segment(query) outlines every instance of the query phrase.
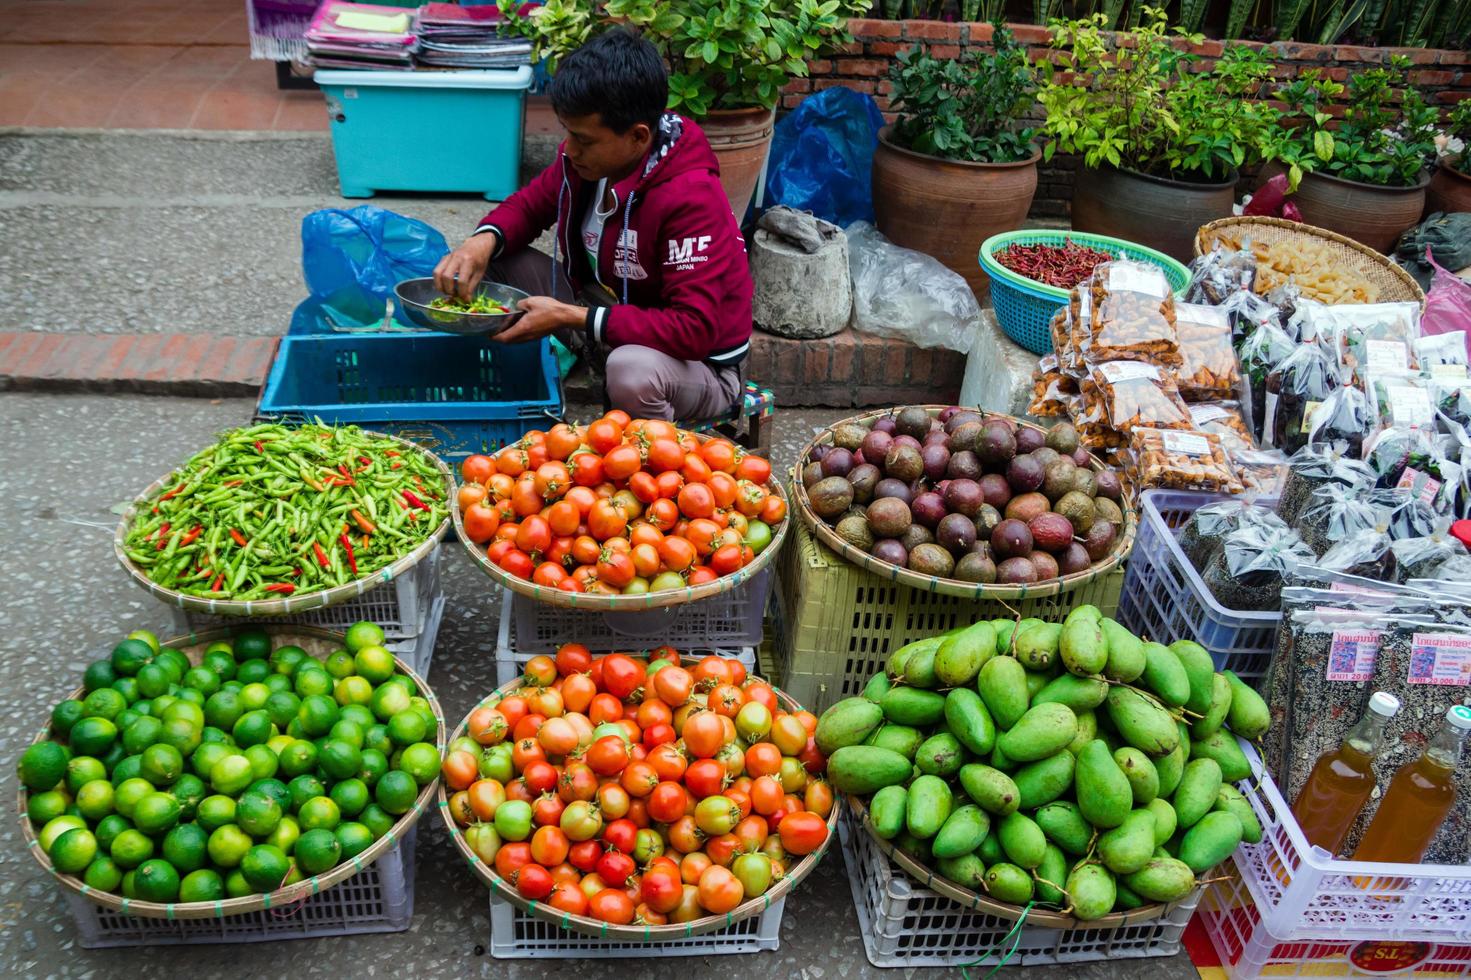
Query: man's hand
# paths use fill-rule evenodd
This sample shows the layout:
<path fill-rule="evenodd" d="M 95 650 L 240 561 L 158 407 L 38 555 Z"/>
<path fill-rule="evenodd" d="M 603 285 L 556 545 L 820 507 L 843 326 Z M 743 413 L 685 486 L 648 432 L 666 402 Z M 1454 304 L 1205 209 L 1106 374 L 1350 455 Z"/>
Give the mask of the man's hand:
<path fill-rule="evenodd" d="M 463 244 L 440 260 L 433 273 L 434 282 L 437 289 L 447 295 L 458 295 L 462 300 L 470 301 L 475 288 L 486 274 L 490 259 L 498 244 L 498 235 L 491 230 L 468 238 Z"/>
<path fill-rule="evenodd" d="M 534 296 L 521 301 L 517 306 L 526 313 L 509 328 L 491 338 L 498 342 L 511 343 L 537 340 L 563 327 L 579 327 L 586 321 L 587 309 L 542 296 Z"/>

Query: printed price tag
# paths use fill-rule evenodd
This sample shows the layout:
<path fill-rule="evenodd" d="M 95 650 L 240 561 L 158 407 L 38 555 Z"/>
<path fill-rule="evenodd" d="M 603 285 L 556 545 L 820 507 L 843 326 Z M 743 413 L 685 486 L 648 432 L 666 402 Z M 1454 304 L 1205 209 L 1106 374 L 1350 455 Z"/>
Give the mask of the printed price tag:
<path fill-rule="evenodd" d="M 1302 418 L 1300 431 L 1304 433 L 1312 432 L 1312 421 L 1316 412 L 1323 403 L 1320 401 L 1307 401 L 1304 406 L 1304 410 Z"/>
<path fill-rule="evenodd" d="M 1456 381 L 1465 380 L 1471 376 L 1466 365 L 1441 363 L 1430 366 L 1430 373 L 1432 378 Z"/>
<path fill-rule="evenodd" d="M 1382 635 L 1380 630 L 1342 630 L 1333 633 L 1325 679 L 1331 682 L 1364 682 L 1372 679 L 1376 658 Z"/>
<path fill-rule="evenodd" d="M 1407 345 L 1400 341 L 1376 339 L 1365 341 L 1367 370 L 1372 374 L 1403 374 L 1408 371 L 1409 355 Z"/>
<path fill-rule="evenodd" d="M 1373 596 L 1388 596 L 1392 593 L 1338 581 L 1333 581 L 1329 587 L 1329 591 L 1350 594 L 1359 594 Z"/>
<path fill-rule="evenodd" d="M 1434 414 L 1429 394 L 1425 389 L 1408 385 L 1387 385 L 1386 395 L 1390 405 L 1392 422 L 1397 425 L 1426 426 L 1433 424 Z"/>
<path fill-rule="evenodd" d="M 1189 407 L 1193 425 L 1200 426 L 1230 416 L 1232 412 L 1217 405 L 1197 404 Z"/>
<path fill-rule="evenodd" d="M 1397 483 L 1395 488 L 1407 488 L 1417 492 L 1418 500 L 1428 505 L 1433 505 L 1442 483 L 1412 467 L 1405 467 Z"/>
<path fill-rule="evenodd" d="M 1471 685 L 1471 635 L 1453 634 L 1415 633 L 1412 638 L 1408 683 L 1453 686 Z"/>
<path fill-rule="evenodd" d="M 1154 365 L 1133 361 L 1110 361 L 1099 366 L 1099 370 L 1109 382 L 1114 383 L 1143 378 L 1153 380 L 1160 380 L 1160 372 Z"/>
<path fill-rule="evenodd" d="M 1162 299 L 1169 294 L 1170 290 L 1162 272 L 1152 267 L 1134 264 L 1112 263 L 1108 269 L 1108 291 L 1132 291 L 1158 296 Z"/>
<path fill-rule="evenodd" d="M 1165 430 L 1161 432 L 1163 446 L 1167 452 L 1180 453 L 1192 456 L 1200 456 L 1209 454 L 1211 450 L 1209 441 L 1204 435 L 1198 434 Z"/>

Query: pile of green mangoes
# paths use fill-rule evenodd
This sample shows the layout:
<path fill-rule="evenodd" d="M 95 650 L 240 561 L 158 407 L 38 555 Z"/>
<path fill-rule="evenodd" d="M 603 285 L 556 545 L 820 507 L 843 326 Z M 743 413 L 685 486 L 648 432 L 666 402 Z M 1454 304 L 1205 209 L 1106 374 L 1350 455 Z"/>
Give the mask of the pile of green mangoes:
<path fill-rule="evenodd" d="M 821 714 L 815 736 L 835 789 L 865 798 L 873 832 L 960 886 L 1018 906 L 1033 902 L 1062 909 L 1081 921 L 1184 897 L 1197 886 L 1197 876 L 1227 858 L 1242 841 L 1258 842 L 1263 831 L 1249 803 L 1232 784 L 1251 777 L 1250 766 L 1235 737 L 1255 740 L 1267 731 L 1271 718 L 1264 699 L 1232 673 L 1217 673 L 1206 649 L 1184 639 L 1168 646 L 1142 641 L 1092 605 L 1082 605 L 1057 624 L 1034 619 L 984 621 L 897 649 L 859 697 L 842 700 Z"/>

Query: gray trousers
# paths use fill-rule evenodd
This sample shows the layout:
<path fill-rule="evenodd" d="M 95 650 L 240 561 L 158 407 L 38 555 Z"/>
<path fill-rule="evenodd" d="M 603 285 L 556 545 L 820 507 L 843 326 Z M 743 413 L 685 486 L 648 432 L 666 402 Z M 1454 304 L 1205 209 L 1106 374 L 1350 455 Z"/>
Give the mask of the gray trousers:
<path fill-rule="evenodd" d="M 559 331 L 557 336 L 569 349 L 604 368 L 606 400 L 611 408 L 621 409 L 634 418 L 694 421 L 711 418 L 728 412 L 736 402 L 743 384 L 740 367 L 713 368 L 704 362 L 682 360 L 646 346 L 624 345 L 607 350 L 588 350 L 585 332 L 579 330 Z M 551 257 L 535 249 L 527 249 L 491 262 L 486 277 L 519 289 L 533 295 L 553 296 L 564 301 L 598 304 L 597 297 L 576 294 L 559 266 L 554 268 Z"/>

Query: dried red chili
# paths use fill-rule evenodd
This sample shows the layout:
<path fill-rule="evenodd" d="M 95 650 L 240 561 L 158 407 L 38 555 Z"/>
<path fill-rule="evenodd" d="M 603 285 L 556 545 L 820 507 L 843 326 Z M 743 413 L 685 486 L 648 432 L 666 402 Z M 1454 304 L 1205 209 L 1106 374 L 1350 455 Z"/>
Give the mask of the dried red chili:
<path fill-rule="evenodd" d="M 1068 237 L 1061 246 L 1044 244 L 1028 245 L 1012 245 L 995 253 L 994 257 L 1001 265 L 1025 277 L 1057 288 L 1070 289 L 1087 279 L 1097 265 L 1114 259 L 1108 253 L 1072 242 Z"/>

